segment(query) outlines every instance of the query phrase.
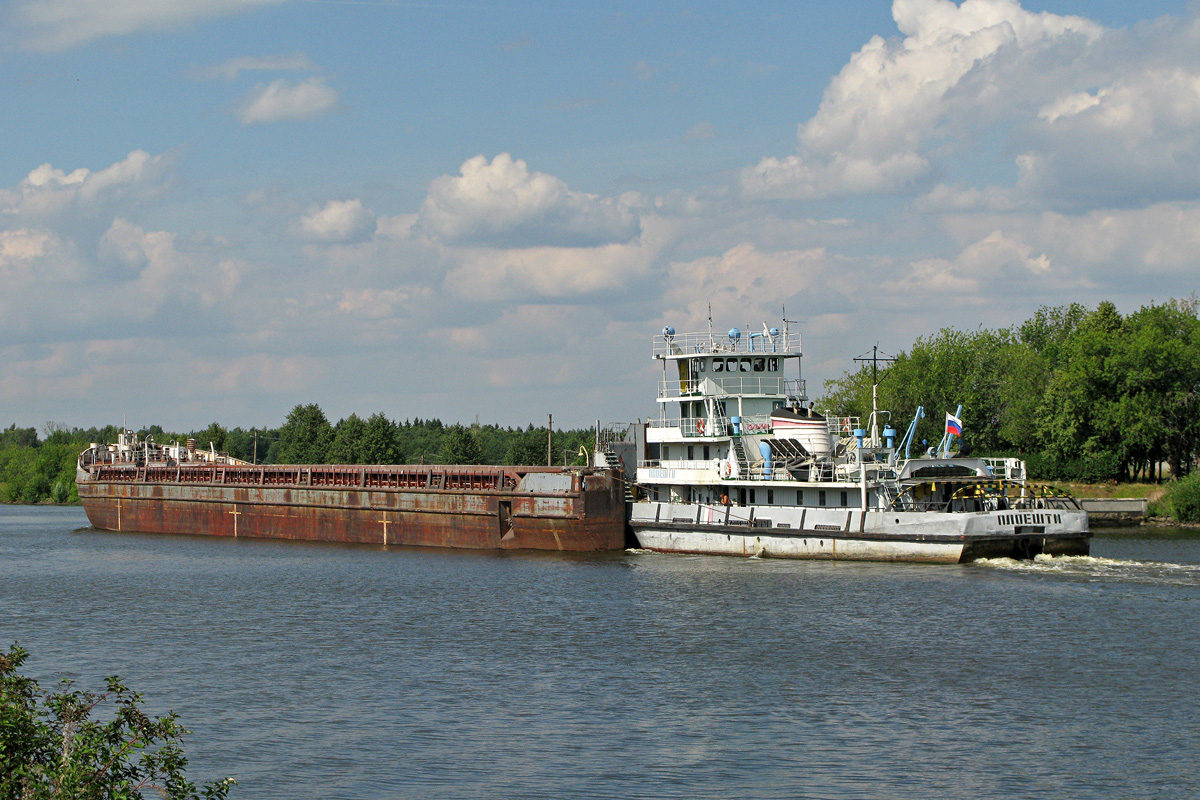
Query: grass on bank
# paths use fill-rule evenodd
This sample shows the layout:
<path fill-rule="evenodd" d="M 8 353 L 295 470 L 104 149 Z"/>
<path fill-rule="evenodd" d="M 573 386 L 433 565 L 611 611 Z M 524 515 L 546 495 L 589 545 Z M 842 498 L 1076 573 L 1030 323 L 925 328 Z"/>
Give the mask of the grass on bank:
<path fill-rule="evenodd" d="M 1169 519 L 1176 522 L 1192 524 L 1200 523 L 1200 472 L 1193 472 L 1182 479 L 1160 483 L 1082 484 L 1060 483 L 1054 484 L 1078 498 L 1143 498 L 1148 500 L 1148 513 L 1151 518 Z"/>

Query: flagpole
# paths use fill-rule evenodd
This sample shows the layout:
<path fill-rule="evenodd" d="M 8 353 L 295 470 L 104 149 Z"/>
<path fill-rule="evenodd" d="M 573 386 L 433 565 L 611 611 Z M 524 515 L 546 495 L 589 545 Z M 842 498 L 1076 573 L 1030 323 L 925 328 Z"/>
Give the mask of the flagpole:
<path fill-rule="evenodd" d="M 962 406 L 959 404 L 954 415 L 950 415 L 947 411 L 946 421 L 946 429 L 940 447 L 941 453 L 941 457 L 948 458 L 950 446 L 954 435 L 951 431 L 949 426 L 949 422 L 952 417 L 955 421 L 959 423 L 959 429 L 961 433 L 961 422 Z"/>

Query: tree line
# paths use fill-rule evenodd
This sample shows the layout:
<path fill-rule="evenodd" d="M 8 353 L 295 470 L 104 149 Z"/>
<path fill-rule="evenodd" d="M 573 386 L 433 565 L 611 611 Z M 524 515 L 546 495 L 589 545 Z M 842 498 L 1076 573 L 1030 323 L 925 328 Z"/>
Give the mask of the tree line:
<path fill-rule="evenodd" d="M 1196 461 L 1200 439 L 1197 394 L 1200 384 L 1200 324 L 1195 297 L 1146 306 L 1124 317 L 1110 301 L 1091 310 L 1079 304 L 1041 308 L 1033 317 L 1013 328 L 964 330 L 948 328 L 917 340 L 908 351 L 896 352 L 895 361 L 879 369 L 879 408 L 896 411 L 891 424 L 903 433 L 918 405 L 928 414 L 918 425 L 916 442 L 938 443 L 944 431 L 945 414 L 963 405 L 962 451 L 991 456 L 1018 456 L 1025 459 L 1032 478 L 1087 482 L 1163 479 L 1163 462 L 1173 477 L 1187 476 Z M 871 408 L 871 368 L 866 366 L 825 383 L 824 396 L 817 405 L 837 414 L 867 416 Z"/>
<path fill-rule="evenodd" d="M 157 444 L 183 443 L 194 437 L 198 448 L 224 452 L 238 459 L 263 464 L 456 464 L 535 465 L 552 463 L 562 465 L 583 465 L 593 447 L 594 433 L 591 429 L 554 430 L 551 444 L 548 426 L 506 427 L 488 424 L 445 424 L 439 419 L 394 421 L 379 412 L 364 419 L 353 413 L 333 424 L 317 404 L 295 405 L 281 426 L 273 428 L 227 428 L 215 422 L 200 431 L 170 432 L 155 424 L 137 431 L 140 437 L 152 436 Z M 75 428 L 48 422 L 42 429 L 10 427 L 0 430 L 0 503 L 79 502 L 75 481 L 76 457 L 91 443 L 115 443 L 121 426 Z"/>

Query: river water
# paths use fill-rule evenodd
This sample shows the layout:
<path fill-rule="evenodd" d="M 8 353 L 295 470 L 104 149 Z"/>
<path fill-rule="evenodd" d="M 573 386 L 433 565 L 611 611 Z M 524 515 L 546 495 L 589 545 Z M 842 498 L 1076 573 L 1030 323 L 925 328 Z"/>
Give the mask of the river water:
<path fill-rule="evenodd" d="M 50 687 L 61 676 L 98 689 L 105 674 L 120 674 L 158 714 L 174 708 L 193 732 L 187 744 L 193 781 L 235 776 L 234 798 L 1185 798 L 1200 796 L 1200 538 L 1186 531 L 1099 532 L 1089 558 L 935 566 L 690 557 L 633 552 L 597 555 L 514 554 L 105 533 L 90 530 L 79 508 L 0 507 L 0 647 L 17 640 L 33 653 L 24 670 Z"/>

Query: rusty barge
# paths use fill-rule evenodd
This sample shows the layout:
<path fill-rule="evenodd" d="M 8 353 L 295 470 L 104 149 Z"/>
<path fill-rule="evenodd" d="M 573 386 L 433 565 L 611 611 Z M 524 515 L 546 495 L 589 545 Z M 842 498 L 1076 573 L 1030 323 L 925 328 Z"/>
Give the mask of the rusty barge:
<path fill-rule="evenodd" d="M 77 486 L 88 520 L 100 530 L 483 549 L 518 549 L 596 551 L 623 549 L 626 543 L 626 512 L 623 484 L 617 471 L 599 468 L 408 465 L 256 465 L 189 445 L 161 446 L 126 429 L 116 445 L 91 445 L 77 460 Z"/>

